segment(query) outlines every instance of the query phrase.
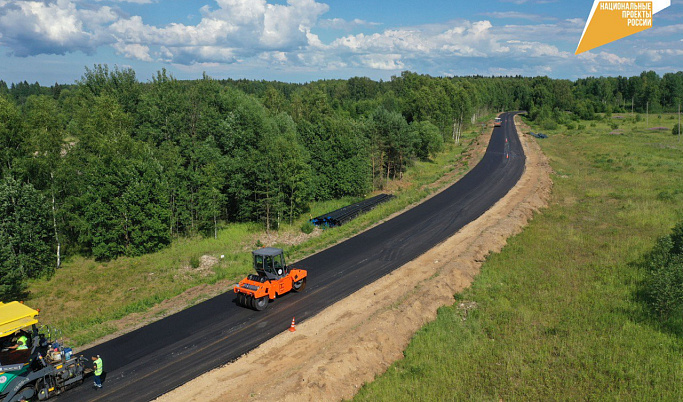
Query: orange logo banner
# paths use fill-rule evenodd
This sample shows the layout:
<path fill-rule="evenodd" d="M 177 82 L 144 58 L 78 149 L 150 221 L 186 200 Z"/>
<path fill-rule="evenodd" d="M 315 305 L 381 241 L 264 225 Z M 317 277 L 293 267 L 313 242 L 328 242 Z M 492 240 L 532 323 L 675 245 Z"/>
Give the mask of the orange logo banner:
<path fill-rule="evenodd" d="M 579 54 L 650 28 L 653 26 L 652 20 L 653 14 L 669 6 L 671 0 L 635 1 L 607 1 L 595 0 L 593 7 L 575 54 Z"/>

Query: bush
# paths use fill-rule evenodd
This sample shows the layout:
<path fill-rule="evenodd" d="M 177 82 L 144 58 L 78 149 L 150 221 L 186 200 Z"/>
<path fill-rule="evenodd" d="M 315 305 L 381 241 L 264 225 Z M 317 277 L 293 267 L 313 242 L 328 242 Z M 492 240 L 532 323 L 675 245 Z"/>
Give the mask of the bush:
<path fill-rule="evenodd" d="M 201 263 L 200 258 L 199 256 L 192 256 L 189 261 L 190 265 L 193 269 L 195 269 L 199 267 Z"/>
<path fill-rule="evenodd" d="M 646 255 L 643 262 L 643 266 L 646 270 L 646 274 L 643 288 L 645 299 L 651 311 L 657 315 L 660 320 L 665 321 L 674 313 L 680 311 L 683 307 L 683 221 L 673 229 L 672 233 L 659 239 L 653 250 Z"/>
<path fill-rule="evenodd" d="M 545 119 L 539 122 L 540 126 L 545 130 L 552 130 L 557 129 L 558 125 L 556 121 L 552 119 Z"/>
<path fill-rule="evenodd" d="M 301 227 L 301 231 L 306 234 L 308 234 L 312 233 L 315 227 L 312 222 L 308 221 L 307 221 L 303 223 Z"/>
<path fill-rule="evenodd" d="M 680 125 L 678 122 L 672 129 L 672 134 L 674 135 L 678 135 L 683 131 L 683 127 L 679 127 Z"/>

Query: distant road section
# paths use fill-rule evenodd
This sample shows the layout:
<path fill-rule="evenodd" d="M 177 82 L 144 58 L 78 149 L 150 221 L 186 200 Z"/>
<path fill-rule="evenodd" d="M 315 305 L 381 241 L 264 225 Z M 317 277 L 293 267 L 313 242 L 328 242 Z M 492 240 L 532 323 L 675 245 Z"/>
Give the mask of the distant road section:
<path fill-rule="evenodd" d="M 96 391 L 86 384 L 68 392 L 58 399 L 72 401 L 147 401 L 165 393 L 212 369 L 232 361 L 288 328 L 294 316 L 299 323 L 313 316 L 329 306 L 417 257 L 454 234 L 465 225 L 479 217 L 500 199 L 517 183 L 524 169 L 525 157 L 513 121 L 514 113 L 503 113 L 501 127 L 495 127 L 484 157 L 471 171 L 455 184 L 421 204 L 390 220 L 328 249 L 298 262 L 294 266 L 308 270 L 307 288 L 304 292 L 285 295 L 274 302 L 263 313 L 236 306 L 231 287 L 221 295 L 83 352 L 84 356 L 99 354 L 103 357 L 106 374 L 103 389 Z"/>

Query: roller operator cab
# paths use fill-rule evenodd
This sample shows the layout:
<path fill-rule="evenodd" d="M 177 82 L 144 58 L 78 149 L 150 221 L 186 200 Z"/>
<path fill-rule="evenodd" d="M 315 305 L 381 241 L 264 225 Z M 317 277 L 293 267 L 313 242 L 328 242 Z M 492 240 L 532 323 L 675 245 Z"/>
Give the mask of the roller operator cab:
<path fill-rule="evenodd" d="M 274 300 L 278 296 L 293 290 L 297 292 L 303 291 L 306 285 L 307 271 L 302 269 L 291 268 L 286 265 L 283 250 L 278 248 L 266 247 L 252 252 L 254 268 L 257 274 L 251 274 L 241 281 L 234 287 L 234 291 L 237 296 L 237 303 L 242 306 L 261 311 L 267 307 L 270 300 Z"/>
<path fill-rule="evenodd" d="M 16 301 L 8 303 L 0 303 L 0 402 L 14 402 L 24 400 L 45 400 L 83 382 L 86 371 L 87 359 L 81 356 L 72 356 L 71 348 L 65 348 L 52 338 L 54 333 L 47 327 L 39 329 L 37 317 L 40 312 Z"/>
<path fill-rule="evenodd" d="M 500 127 L 502 124 L 502 119 L 500 117 L 496 117 L 494 120 L 494 127 Z"/>

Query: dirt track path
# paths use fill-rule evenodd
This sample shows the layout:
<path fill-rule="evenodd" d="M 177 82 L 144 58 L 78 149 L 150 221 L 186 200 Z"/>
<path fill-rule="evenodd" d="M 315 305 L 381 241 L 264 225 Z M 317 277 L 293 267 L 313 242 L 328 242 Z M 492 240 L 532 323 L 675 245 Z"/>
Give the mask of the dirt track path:
<path fill-rule="evenodd" d="M 296 333 L 285 332 L 232 363 L 216 369 L 157 399 L 161 401 L 212 401 L 235 400 L 333 401 L 352 397 L 363 383 L 371 381 L 403 356 L 403 352 L 414 333 L 426 323 L 435 319 L 438 307 L 455 303 L 453 294 L 469 286 L 489 253 L 500 251 L 510 236 L 520 232 L 536 211 L 546 205 L 551 190 L 550 167 L 538 144 L 526 134 L 529 129 L 520 126 L 519 117 L 514 118 L 527 159 L 524 172 L 516 187 L 482 216 L 442 243 L 413 261 L 328 308 L 315 317 L 296 327 Z M 429 289 L 429 297 L 422 297 L 423 289 Z M 480 143 L 485 149 L 488 138 Z"/>

